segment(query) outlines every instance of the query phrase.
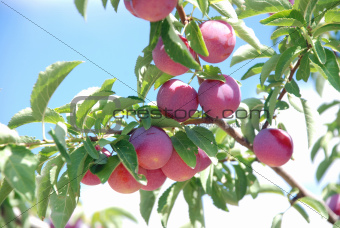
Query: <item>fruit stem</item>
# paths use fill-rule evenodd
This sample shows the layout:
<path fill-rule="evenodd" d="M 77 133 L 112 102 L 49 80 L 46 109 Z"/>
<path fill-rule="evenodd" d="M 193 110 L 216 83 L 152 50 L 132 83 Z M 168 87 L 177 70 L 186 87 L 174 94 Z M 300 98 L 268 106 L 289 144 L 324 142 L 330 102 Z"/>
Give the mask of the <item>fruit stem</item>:
<path fill-rule="evenodd" d="M 178 4 L 177 4 L 176 8 L 182 23 L 183 25 L 184 23 L 184 27 L 187 23 L 188 25 L 188 22 L 185 11 L 184 10 L 183 6 L 182 6 Z"/>

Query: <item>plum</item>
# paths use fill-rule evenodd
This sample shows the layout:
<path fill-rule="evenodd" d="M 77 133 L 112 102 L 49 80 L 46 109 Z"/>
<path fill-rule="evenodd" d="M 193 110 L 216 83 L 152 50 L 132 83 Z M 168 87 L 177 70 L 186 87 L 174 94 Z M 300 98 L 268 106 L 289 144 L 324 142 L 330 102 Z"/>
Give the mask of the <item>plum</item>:
<path fill-rule="evenodd" d="M 227 81 L 225 83 L 221 81 L 215 80 L 207 80 L 203 81 L 199 88 L 198 93 L 198 97 L 199 103 L 206 114 L 214 118 L 226 118 L 231 115 L 236 111 L 240 104 L 241 100 L 241 94 L 240 89 L 236 81 L 231 77 L 227 75 L 223 75 Z"/>
<path fill-rule="evenodd" d="M 327 199 L 326 203 L 329 207 L 336 215 L 340 216 L 340 194 L 335 194 L 331 196 Z"/>
<path fill-rule="evenodd" d="M 253 145 L 254 152 L 258 159 L 263 163 L 269 166 L 274 167 L 282 166 L 284 164 L 288 162 L 292 155 L 293 151 L 293 141 L 289 134 L 285 130 L 268 128 L 260 131 L 256 136 L 254 140 Z"/>
<path fill-rule="evenodd" d="M 155 190 L 161 187 L 164 183 L 167 177 L 165 175 L 161 169 L 156 169 L 154 170 L 146 170 L 146 173 L 147 185 L 141 187 L 142 190 L 151 191 Z"/>
<path fill-rule="evenodd" d="M 210 20 L 205 22 L 200 25 L 200 29 L 207 48 L 210 55 L 206 56 L 199 55 L 201 59 L 207 62 L 212 63 L 219 63 L 227 59 L 231 54 L 235 46 L 236 40 L 235 34 L 233 29 L 227 22 L 220 20 Z"/>
<path fill-rule="evenodd" d="M 157 97 L 157 105 L 162 114 L 167 117 L 174 119 L 179 122 L 182 122 L 190 118 L 196 111 L 198 107 L 198 98 L 197 93 L 195 89 L 189 85 L 179 80 L 175 79 L 171 79 L 162 85 L 158 92 Z"/>
<path fill-rule="evenodd" d="M 139 128 L 131 135 L 130 140 L 134 147 L 136 151 L 138 159 L 139 165 L 144 168 L 149 170 L 158 169 L 165 165 L 167 163 L 171 156 L 173 148 L 171 140 L 167 134 L 160 128 L 152 126 L 147 130 L 143 127 Z"/>
<path fill-rule="evenodd" d="M 169 57 L 164 48 L 164 45 L 162 40 L 161 37 L 160 37 L 156 46 L 152 52 L 152 54 L 153 60 L 157 68 L 166 73 L 173 76 L 177 76 L 185 73 L 190 69 L 187 67 L 182 65 L 182 64 L 175 62 Z M 186 38 L 179 36 L 185 44 L 193 57 L 195 57 L 195 53 L 190 47 Z"/>
<path fill-rule="evenodd" d="M 200 164 L 200 168 L 199 168 L 198 172 L 200 172 L 204 170 L 212 163 L 210 158 L 207 155 L 202 149 L 198 148 L 198 157 L 197 157 L 198 159 Z"/>

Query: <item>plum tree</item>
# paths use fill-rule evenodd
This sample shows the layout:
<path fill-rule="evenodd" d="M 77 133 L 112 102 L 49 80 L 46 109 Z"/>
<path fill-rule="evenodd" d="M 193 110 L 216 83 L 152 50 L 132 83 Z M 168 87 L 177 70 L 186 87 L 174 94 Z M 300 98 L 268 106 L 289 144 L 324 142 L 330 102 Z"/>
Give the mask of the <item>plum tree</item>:
<path fill-rule="evenodd" d="M 133 15 L 141 18 L 151 22 L 155 22 L 163 19 L 168 16 L 175 7 L 177 3 L 177 0 L 124 0 L 124 3 L 128 11 L 132 13 Z"/>
<path fill-rule="evenodd" d="M 179 80 L 175 79 L 171 79 L 162 85 L 158 92 L 157 97 L 157 105 L 159 109 L 164 116 L 172 118 L 178 121 L 178 122 L 182 122 L 190 118 L 196 111 L 198 107 L 198 98 L 197 93 L 195 89 L 189 85 Z"/>
<path fill-rule="evenodd" d="M 145 187 L 144 184 L 141 188 L 142 190 L 151 191 L 155 190 L 161 187 L 164 183 L 167 177 L 165 175 L 161 169 L 156 169 L 154 170 L 146 170 L 146 174 L 147 184 Z"/>
<path fill-rule="evenodd" d="M 99 177 L 94 174 L 89 170 L 88 169 L 81 181 L 81 183 L 85 184 L 86 185 L 97 185 L 101 183 Z M 111 155 L 110 152 L 106 149 L 104 148 L 100 151 L 108 157 L 112 156 Z M 95 146 L 96 150 L 98 151 L 100 150 L 100 146 L 98 145 Z"/>
<path fill-rule="evenodd" d="M 200 165 L 200 167 L 198 171 L 199 172 L 204 170 L 212 163 L 211 160 L 204 151 L 200 148 L 198 148 L 198 155 L 197 157 L 199 161 Z"/>
<path fill-rule="evenodd" d="M 143 185 L 138 182 L 137 181 L 129 172 L 124 166 L 121 162 L 114 170 L 110 176 L 108 180 L 108 182 L 111 188 L 115 191 L 120 193 L 127 194 L 135 192 L 139 190 Z M 147 173 L 145 169 L 141 167 L 139 167 L 138 172 L 138 174 L 142 174 L 146 176 L 146 172 Z"/>
<path fill-rule="evenodd" d="M 143 127 L 136 130 L 130 137 L 130 141 L 133 145 L 135 149 L 137 154 L 138 160 L 140 166 L 146 169 L 158 169 L 162 167 L 167 163 L 171 156 L 173 148 L 172 143 L 168 135 L 160 128 L 152 126 L 147 130 Z"/>
<path fill-rule="evenodd" d="M 194 169 L 188 166 L 178 154 L 176 150 L 174 149 L 170 159 L 169 160 L 162 168 L 163 173 L 169 178 L 172 180 L 177 181 L 185 181 L 191 178 L 199 171 L 200 167 L 200 159 L 197 159 L 198 156 L 196 154 L 196 158 L 197 162 L 196 165 Z"/>
<path fill-rule="evenodd" d="M 327 199 L 326 203 L 329 207 L 336 215 L 340 216 L 340 194 L 335 194 L 331 196 Z"/>
<path fill-rule="evenodd" d="M 205 60 L 206 62 L 213 63 L 219 63 L 227 59 L 231 54 L 235 46 L 236 40 L 235 34 L 233 29 L 227 22 L 220 20 L 210 20 L 201 24 L 200 27 L 204 41 L 208 50 L 209 54 L 208 56 L 199 55 L 201 59 Z"/>
<path fill-rule="evenodd" d="M 215 80 L 205 80 L 200 86 L 198 92 L 198 97 L 199 103 L 202 107 L 206 114 L 214 118 L 225 118 L 231 115 L 236 111 L 240 104 L 241 100 L 241 94 L 239 86 L 235 80 L 231 77 L 227 75 L 222 75 L 226 78 L 226 82 Z"/>
<path fill-rule="evenodd" d="M 166 52 L 164 46 L 163 42 L 161 37 L 160 36 L 157 44 L 155 48 L 153 49 L 152 54 L 153 60 L 157 68 L 166 73 L 173 76 L 177 76 L 186 73 L 189 69 L 190 68 L 186 67 L 179 63 L 173 61 Z M 185 44 L 193 57 L 195 57 L 195 53 L 190 47 L 186 38 L 179 36 Z"/>
<path fill-rule="evenodd" d="M 293 141 L 289 134 L 285 131 L 281 129 L 266 128 L 260 131 L 256 136 L 253 143 L 254 152 L 258 159 L 265 164 L 272 167 L 276 167 L 281 166 L 287 162 L 288 162 L 292 155 L 293 151 Z"/>

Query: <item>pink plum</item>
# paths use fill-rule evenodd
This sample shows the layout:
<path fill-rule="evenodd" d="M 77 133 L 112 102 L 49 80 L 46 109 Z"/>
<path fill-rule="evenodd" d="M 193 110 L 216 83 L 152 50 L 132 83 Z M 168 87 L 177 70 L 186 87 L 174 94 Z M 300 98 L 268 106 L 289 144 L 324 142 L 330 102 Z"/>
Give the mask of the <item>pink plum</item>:
<path fill-rule="evenodd" d="M 241 94 L 240 89 L 236 81 L 231 77 L 227 75 L 223 75 L 227 81 L 225 83 L 221 81 L 215 80 L 205 80 L 200 86 L 198 92 L 198 97 L 199 103 L 202 107 L 206 114 L 214 118 L 225 118 L 231 115 L 236 111 L 240 104 L 241 100 Z"/>
<path fill-rule="evenodd" d="M 340 216 L 340 194 L 335 194 L 333 195 L 327 199 L 326 203 L 333 212 L 339 216 Z"/>
<path fill-rule="evenodd" d="M 198 154 L 197 158 L 198 158 L 200 164 L 200 168 L 199 168 L 198 172 L 200 172 L 204 170 L 212 163 L 209 157 L 208 156 L 202 149 L 198 148 Z"/>
<path fill-rule="evenodd" d="M 276 167 L 281 166 L 289 161 L 292 155 L 293 151 L 293 143 L 292 139 L 289 134 L 285 131 L 280 129 L 272 129 L 268 128 L 260 131 L 256 136 L 254 140 L 253 145 L 254 152 L 258 159 L 265 164 L 272 167 Z"/>
<path fill-rule="evenodd" d="M 155 170 L 146 170 L 146 173 L 147 185 L 141 187 L 142 190 L 151 191 L 155 190 L 161 187 L 164 183 L 167 177 L 165 175 L 161 169 L 157 169 Z"/>

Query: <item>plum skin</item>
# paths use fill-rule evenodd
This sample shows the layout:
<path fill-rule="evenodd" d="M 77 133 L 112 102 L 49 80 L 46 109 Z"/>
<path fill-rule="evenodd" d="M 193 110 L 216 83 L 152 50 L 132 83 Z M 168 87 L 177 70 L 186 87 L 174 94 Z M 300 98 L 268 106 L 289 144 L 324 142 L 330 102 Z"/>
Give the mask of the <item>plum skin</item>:
<path fill-rule="evenodd" d="M 86 184 L 84 185 L 89 185 L 93 186 L 96 185 L 101 184 L 99 177 L 94 174 L 89 170 L 88 169 L 81 181 L 81 183 Z M 106 149 L 104 148 L 100 151 L 103 153 L 108 157 L 112 156 L 111 155 L 109 151 Z M 95 150 L 100 150 L 100 146 L 97 145 L 95 148 L 97 149 Z"/>
<path fill-rule="evenodd" d="M 181 64 L 173 61 L 166 52 L 164 46 L 162 39 L 160 37 L 156 46 L 152 52 L 152 54 L 153 60 L 157 68 L 166 73 L 173 76 L 177 76 L 186 73 L 189 69 L 188 67 L 184 66 Z M 190 48 L 188 44 L 187 39 L 180 36 L 180 37 L 187 47 L 193 57 L 196 55 L 194 51 Z"/>
<path fill-rule="evenodd" d="M 173 11 L 177 4 L 177 0 L 124 0 L 125 5 L 128 11 L 131 13 L 135 16 L 146 20 L 151 22 L 155 22 L 161 20 L 165 18 Z"/>
<path fill-rule="evenodd" d="M 152 126 L 147 130 L 143 127 L 139 128 L 131 135 L 130 140 L 134 147 L 136 151 L 139 165 L 144 168 L 149 170 L 158 169 L 165 165 L 171 157 L 173 146 L 170 138 L 162 129 L 157 127 Z"/>
<path fill-rule="evenodd" d="M 191 178 L 199 171 L 200 167 L 200 159 L 195 160 L 197 161 L 195 168 L 193 169 L 186 164 L 178 154 L 176 150 L 174 149 L 170 159 L 169 160 L 161 169 L 166 176 L 172 180 L 181 182 L 184 181 L 188 180 Z M 196 158 L 198 157 L 196 154 Z"/>
<path fill-rule="evenodd" d="M 113 190 L 119 193 L 128 194 L 138 191 L 143 185 L 138 182 L 129 172 L 124 166 L 121 162 L 114 170 L 110 176 L 108 180 L 108 183 Z M 138 172 L 138 174 L 142 174 L 146 177 L 146 171 L 143 167 L 139 167 Z"/>
<path fill-rule="evenodd" d="M 204 170 L 212 163 L 211 160 L 204 151 L 200 148 L 198 148 L 198 158 L 200 161 L 199 160 L 200 166 L 200 167 L 198 171 L 199 172 L 203 171 Z"/>
<path fill-rule="evenodd" d="M 146 173 L 147 185 L 141 187 L 142 190 L 151 191 L 155 190 L 161 187 L 164 183 L 167 177 L 165 175 L 161 169 L 156 169 L 154 170 L 146 170 Z"/>
<path fill-rule="evenodd" d="M 199 103 L 206 114 L 214 118 L 226 118 L 231 115 L 236 111 L 240 104 L 241 100 L 241 92 L 239 87 L 236 81 L 231 77 L 227 75 L 222 75 L 226 78 L 226 82 L 215 80 L 207 80 L 203 81 L 199 88 L 198 93 L 198 97 Z"/>
<path fill-rule="evenodd" d="M 189 85 L 179 80 L 175 79 L 171 79 L 162 85 L 158 92 L 157 97 L 157 105 L 160 111 L 164 116 L 169 117 L 176 120 L 176 121 L 181 122 L 185 121 L 191 117 L 196 111 L 198 107 L 198 98 L 197 93 L 195 89 Z"/>
<path fill-rule="evenodd" d="M 336 215 L 340 216 L 340 194 L 335 194 L 331 196 L 327 199 L 326 203 L 329 207 Z"/>
<path fill-rule="evenodd" d="M 231 54 L 235 46 L 236 40 L 235 33 L 233 29 L 227 22 L 220 20 L 210 20 L 205 22 L 200 25 L 200 29 L 204 40 L 209 53 L 209 55 L 205 56 L 199 55 L 201 59 L 209 63 L 219 63 L 227 59 Z"/>
<path fill-rule="evenodd" d="M 272 167 L 276 167 L 281 166 L 289 161 L 292 155 L 293 151 L 293 141 L 289 134 L 285 130 L 268 128 L 260 131 L 256 136 L 254 140 L 253 145 L 254 152 L 258 159 L 263 163 L 267 165 Z"/>

